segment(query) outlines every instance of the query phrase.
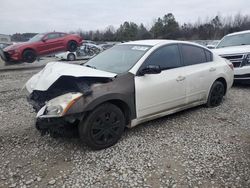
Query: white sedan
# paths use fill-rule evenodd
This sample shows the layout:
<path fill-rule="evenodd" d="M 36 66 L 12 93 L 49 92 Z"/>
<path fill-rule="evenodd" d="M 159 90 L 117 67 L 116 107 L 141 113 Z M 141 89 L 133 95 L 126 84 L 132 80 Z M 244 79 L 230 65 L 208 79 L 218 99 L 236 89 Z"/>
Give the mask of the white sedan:
<path fill-rule="evenodd" d="M 103 52 L 91 59 L 85 65 L 76 65 L 54 62 L 47 65 L 43 70 L 32 77 L 26 84 L 26 88 L 29 93 L 29 100 L 33 106 L 38 111 L 36 128 L 43 133 L 49 132 L 51 135 L 58 134 L 69 134 L 70 130 L 77 132 L 85 143 L 92 148 L 97 149 L 102 149 L 114 145 L 121 137 L 125 127 L 133 127 L 141 123 L 199 105 L 205 104 L 209 107 L 214 107 L 220 105 L 227 92 L 231 87 L 233 82 L 233 65 L 229 61 L 214 54 L 209 50 L 199 45 L 192 43 L 178 41 L 162 40 L 143 40 L 119 44 Z"/>
<path fill-rule="evenodd" d="M 76 52 L 69 52 L 69 51 L 61 53 L 55 55 L 56 58 L 63 60 L 73 61 L 83 59 L 88 59 L 93 57 L 103 51 L 102 47 L 99 46 L 91 43 L 84 43 L 83 45 L 78 48 Z"/>

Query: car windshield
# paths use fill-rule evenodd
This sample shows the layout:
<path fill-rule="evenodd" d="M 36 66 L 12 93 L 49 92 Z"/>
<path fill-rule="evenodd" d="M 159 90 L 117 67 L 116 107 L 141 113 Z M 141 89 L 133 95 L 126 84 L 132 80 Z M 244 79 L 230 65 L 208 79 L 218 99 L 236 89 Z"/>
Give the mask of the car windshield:
<path fill-rule="evenodd" d="M 220 48 L 232 46 L 249 45 L 250 45 L 250 33 L 245 33 L 247 34 L 241 34 L 229 36 L 224 37 L 220 43 L 218 44 L 217 48 Z"/>
<path fill-rule="evenodd" d="M 96 56 L 85 64 L 83 65 L 90 67 L 109 72 L 120 74 L 124 73 L 131 69 L 137 62 L 151 47 L 152 46 L 138 45 L 129 45 L 123 44 L 125 45 L 118 45 L 111 48 L 103 52 Z"/>
<path fill-rule="evenodd" d="M 46 35 L 44 34 L 38 34 L 36 35 L 29 40 L 29 42 L 34 42 L 41 41 L 41 39 Z"/>

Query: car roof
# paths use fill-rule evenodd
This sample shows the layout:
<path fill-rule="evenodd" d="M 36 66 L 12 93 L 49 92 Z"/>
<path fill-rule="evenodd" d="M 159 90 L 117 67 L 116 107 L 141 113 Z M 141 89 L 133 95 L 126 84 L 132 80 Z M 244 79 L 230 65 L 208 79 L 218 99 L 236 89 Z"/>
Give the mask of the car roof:
<path fill-rule="evenodd" d="M 151 39 L 149 40 L 144 40 L 132 41 L 124 43 L 118 44 L 121 45 L 127 44 L 134 45 L 140 45 L 151 46 L 164 45 L 174 43 L 190 44 L 204 48 L 204 46 L 198 44 L 193 42 L 184 41 L 174 40 L 168 40 L 160 39 L 162 40 L 155 39 Z"/>
<path fill-rule="evenodd" d="M 68 33 L 60 32 L 53 31 L 53 32 L 39 33 L 42 34 L 46 35 L 49 34 L 58 33 L 62 34 L 66 34 Z"/>
<path fill-rule="evenodd" d="M 241 34 L 245 34 L 250 33 L 250 30 L 247 30 L 243 31 L 231 33 L 225 36 L 231 36 Z"/>

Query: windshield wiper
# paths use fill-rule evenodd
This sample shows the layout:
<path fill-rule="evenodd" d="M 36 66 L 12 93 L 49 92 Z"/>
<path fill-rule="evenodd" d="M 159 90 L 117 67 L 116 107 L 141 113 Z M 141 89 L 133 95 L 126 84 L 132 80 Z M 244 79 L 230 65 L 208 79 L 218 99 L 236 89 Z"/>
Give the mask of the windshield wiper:
<path fill-rule="evenodd" d="M 91 68 L 96 69 L 96 67 L 89 65 L 84 65 L 87 67 Z"/>

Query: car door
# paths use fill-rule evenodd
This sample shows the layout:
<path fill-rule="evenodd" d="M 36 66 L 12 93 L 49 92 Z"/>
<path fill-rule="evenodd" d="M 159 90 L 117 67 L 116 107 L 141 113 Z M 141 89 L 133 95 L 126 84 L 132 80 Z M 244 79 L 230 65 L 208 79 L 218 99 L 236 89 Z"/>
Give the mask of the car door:
<path fill-rule="evenodd" d="M 207 92 L 212 83 L 214 77 L 216 73 L 215 70 L 216 70 L 216 66 L 212 60 L 212 53 L 205 49 L 201 47 L 193 45 L 187 44 L 180 44 L 180 46 L 182 57 L 183 63 L 185 67 L 184 69 L 186 81 L 186 93 L 187 99 L 186 103 L 188 104 L 200 101 L 206 99 Z"/>
<path fill-rule="evenodd" d="M 178 45 L 174 44 L 175 45 L 168 45 L 161 47 L 153 52 L 145 61 L 140 68 L 138 72 L 142 70 L 146 67 L 152 65 L 159 65 L 161 68 L 161 72 L 158 74 L 146 74 L 142 76 L 137 75 L 135 78 L 135 85 L 136 107 L 137 117 L 140 118 L 146 117 L 152 115 L 184 105 L 186 99 L 185 92 L 185 80 L 183 74 L 180 55 Z"/>
<path fill-rule="evenodd" d="M 44 37 L 43 42 L 40 47 L 43 54 L 56 52 L 62 50 L 64 48 L 63 43 L 63 37 L 61 37 L 60 33 L 50 33 L 48 34 Z"/>

